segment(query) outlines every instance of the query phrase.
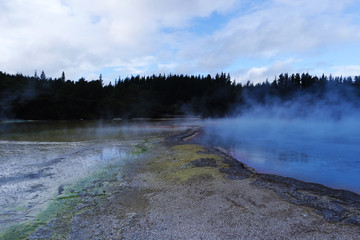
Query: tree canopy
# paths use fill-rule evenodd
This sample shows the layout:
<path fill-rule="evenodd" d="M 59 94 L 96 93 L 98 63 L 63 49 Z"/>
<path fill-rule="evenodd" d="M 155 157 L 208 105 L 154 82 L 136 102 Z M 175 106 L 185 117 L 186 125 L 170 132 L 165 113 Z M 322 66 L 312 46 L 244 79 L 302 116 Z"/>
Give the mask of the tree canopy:
<path fill-rule="evenodd" d="M 83 77 L 77 81 L 66 80 L 64 71 L 58 79 L 47 78 L 43 70 L 39 77 L 35 71 L 34 76 L 25 76 L 21 74 L 14 75 L 0 72 L 0 119 L 62 120 L 81 119 L 100 119 L 146 117 L 167 117 L 188 115 L 206 117 L 222 117 L 241 112 L 251 108 L 254 103 L 264 105 L 290 101 L 303 98 L 305 104 L 311 104 L 324 99 L 329 91 L 336 94 L 338 100 L 356 103 L 360 97 L 360 76 L 352 77 L 314 76 L 307 73 L 281 74 L 271 83 L 267 81 L 256 84 L 249 82 L 244 85 L 231 80 L 230 74 L 221 73 L 214 76 L 208 75 L 170 75 L 134 76 L 117 79 L 114 84 L 103 85 L 102 75 L 96 80 L 87 81 Z"/>

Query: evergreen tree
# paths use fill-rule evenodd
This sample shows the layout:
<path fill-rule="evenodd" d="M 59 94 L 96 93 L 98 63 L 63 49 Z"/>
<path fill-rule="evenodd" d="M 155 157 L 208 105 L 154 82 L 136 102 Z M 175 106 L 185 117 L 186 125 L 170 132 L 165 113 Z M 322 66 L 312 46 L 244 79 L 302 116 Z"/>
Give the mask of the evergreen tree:
<path fill-rule="evenodd" d="M 64 84 L 65 81 L 66 80 L 64 71 L 62 73 L 61 80 Z"/>
<path fill-rule="evenodd" d="M 45 71 L 42 71 L 40 77 L 41 80 L 46 80 L 46 76 L 44 72 Z"/>

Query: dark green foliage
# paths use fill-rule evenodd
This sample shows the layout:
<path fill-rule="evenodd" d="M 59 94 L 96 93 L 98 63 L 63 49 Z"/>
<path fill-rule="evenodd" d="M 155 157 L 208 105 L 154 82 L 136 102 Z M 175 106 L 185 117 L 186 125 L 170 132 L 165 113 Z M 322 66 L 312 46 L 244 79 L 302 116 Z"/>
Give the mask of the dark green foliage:
<path fill-rule="evenodd" d="M 116 81 L 114 85 L 110 84 L 104 86 L 101 74 L 98 80 L 86 81 L 83 77 L 77 81 L 66 80 L 64 71 L 59 79 L 47 78 L 43 70 L 39 78 L 36 72 L 33 77 L 25 76 L 21 74 L 12 75 L 0 72 L 0 119 L 66 120 L 77 119 L 98 119 L 144 117 L 165 117 L 189 115 L 207 117 L 221 117 L 229 115 L 236 108 L 236 114 L 253 105 L 248 102 L 265 105 L 275 100 L 285 102 L 300 96 L 310 95 L 313 97 L 304 99 L 309 102 L 322 98 L 329 89 L 335 89 L 337 96 L 342 96 L 349 101 L 359 100 L 360 94 L 360 76 L 343 78 L 343 77 L 312 76 L 307 73 L 299 74 L 281 74 L 271 83 L 267 81 L 255 85 L 249 81 L 245 86 L 232 82 L 229 74 L 222 73 L 215 76 L 173 75 L 132 76 Z M 349 97 L 349 88 L 353 94 Z"/>

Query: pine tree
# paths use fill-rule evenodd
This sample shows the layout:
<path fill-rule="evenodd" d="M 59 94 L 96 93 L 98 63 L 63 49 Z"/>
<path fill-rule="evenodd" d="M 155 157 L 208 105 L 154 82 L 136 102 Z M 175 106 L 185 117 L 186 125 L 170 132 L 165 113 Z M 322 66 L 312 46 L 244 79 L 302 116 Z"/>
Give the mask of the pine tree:
<path fill-rule="evenodd" d="M 65 82 L 65 74 L 63 70 L 61 80 L 63 82 Z"/>
<path fill-rule="evenodd" d="M 42 71 L 40 77 L 41 80 L 46 80 L 46 76 L 44 72 L 45 71 Z"/>

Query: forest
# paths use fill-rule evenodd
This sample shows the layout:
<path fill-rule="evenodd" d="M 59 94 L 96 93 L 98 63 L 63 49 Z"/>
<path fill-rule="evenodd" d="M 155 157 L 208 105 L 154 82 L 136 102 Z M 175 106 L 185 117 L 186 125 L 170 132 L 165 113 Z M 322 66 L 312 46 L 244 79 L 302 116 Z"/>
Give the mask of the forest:
<path fill-rule="evenodd" d="M 308 73 L 280 74 L 271 83 L 267 80 L 261 83 L 253 84 L 250 80 L 245 84 L 238 83 L 230 78 L 230 74 L 221 73 L 214 76 L 208 75 L 171 75 L 133 76 L 122 79 L 119 77 L 114 83 L 104 84 L 101 74 L 98 79 L 89 81 L 82 78 L 77 81 L 66 80 L 64 71 L 60 78 L 47 78 L 43 70 L 39 77 L 35 71 L 34 76 L 25 76 L 21 74 L 9 74 L 0 71 L 0 120 L 20 119 L 27 120 L 59 120 L 127 118 L 146 117 L 150 118 L 196 116 L 206 118 L 231 116 L 249 111 L 256 106 L 275 106 L 279 104 L 291 104 L 295 101 L 305 109 L 320 102 L 330 105 L 348 104 L 359 109 L 360 91 L 360 76 L 351 77 L 313 76 Z"/>

